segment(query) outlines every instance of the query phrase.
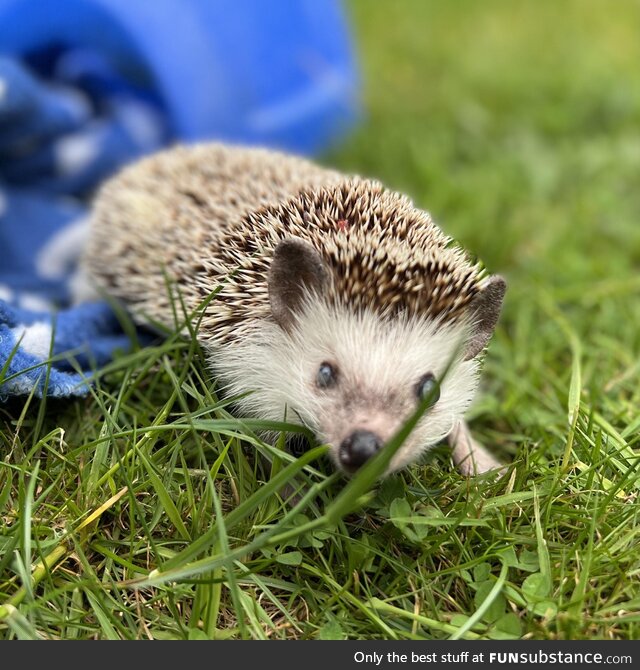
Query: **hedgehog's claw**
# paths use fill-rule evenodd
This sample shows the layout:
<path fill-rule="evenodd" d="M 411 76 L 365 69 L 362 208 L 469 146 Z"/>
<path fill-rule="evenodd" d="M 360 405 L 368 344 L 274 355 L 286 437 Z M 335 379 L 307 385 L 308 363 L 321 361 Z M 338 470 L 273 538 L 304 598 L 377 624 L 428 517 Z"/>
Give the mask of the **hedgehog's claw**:
<path fill-rule="evenodd" d="M 481 444 L 474 439 L 465 420 L 459 420 L 447 439 L 453 450 L 452 454 L 453 460 L 460 472 L 466 476 L 473 476 L 483 474 L 492 471 L 501 476 L 506 472 L 507 468 L 501 463 Z"/>

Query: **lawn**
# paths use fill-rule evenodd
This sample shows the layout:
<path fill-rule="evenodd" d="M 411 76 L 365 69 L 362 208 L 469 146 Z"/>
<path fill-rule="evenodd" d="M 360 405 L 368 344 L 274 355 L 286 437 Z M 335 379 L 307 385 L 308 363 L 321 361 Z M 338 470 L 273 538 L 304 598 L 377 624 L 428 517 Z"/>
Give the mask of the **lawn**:
<path fill-rule="evenodd" d="M 329 468 L 322 447 L 312 448 L 297 460 L 255 436 L 260 425 L 233 417 L 218 397 L 195 344 L 174 337 L 149 348 L 134 348 L 103 370 L 93 395 L 77 402 L 13 401 L 0 407 L 0 636 L 10 638 L 478 638 L 640 638 L 640 224 L 640 18 L 635 1 L 541 3 L 534 0 L 357 2 L 348 4 L 363 65 L 365 117 L 356 132 L 320 160 L 328 164 L 373 176 L 406 193 L 509 284 L 504 313 L 487 356 L 481 394 L 470 415 L 475 434 L 510 466 L 504 478 L 465 479 L 455 471 L 445 448 L 437 448 L 425 462 L 370 489 L 369 472 L 349 483 Z"/>

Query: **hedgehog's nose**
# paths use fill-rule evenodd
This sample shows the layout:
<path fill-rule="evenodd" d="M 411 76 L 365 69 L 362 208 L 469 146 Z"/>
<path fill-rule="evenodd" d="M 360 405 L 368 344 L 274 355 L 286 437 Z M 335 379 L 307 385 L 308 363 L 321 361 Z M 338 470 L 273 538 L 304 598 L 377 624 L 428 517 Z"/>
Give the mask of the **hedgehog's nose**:
<path fill-rule="evenodd" d="M 375 434 L 369 431 L 363 430 L 356 430 L 341 443 L 339 451 L 339 459 L 342 466 L 349 472 L 354 472 L 366 462 L 370 458 L 382 448 L 383 444 L 381 439 Z"/>

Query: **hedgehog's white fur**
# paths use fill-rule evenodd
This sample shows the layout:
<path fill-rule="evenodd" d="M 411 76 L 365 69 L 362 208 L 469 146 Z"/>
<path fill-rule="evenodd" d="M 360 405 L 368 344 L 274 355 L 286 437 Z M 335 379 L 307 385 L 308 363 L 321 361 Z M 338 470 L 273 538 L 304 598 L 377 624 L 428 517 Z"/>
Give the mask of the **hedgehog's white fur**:
<path fill-rule="evenodd" d="M 467 334 L 467 326 L 461 322 L 441 323 L 434 319 L 411 316 L 386 319 L 369 310 L 356 314 L 347 307 L 333 306 L 322 300 L 309 298 L 294 327 L 288 334 L 273 322 L 266 322 L 252 335 L 229 346 L 216 348 L 209 361 L 230 394 L 239 397 L 238 404 L 243 413 L 275 421 L 284 420 L 308 426 L 322 441 L 331 445 L 331 455 L 336 464 L 339 445 L 354 429 L 372 430 L 386 443 L 417 407 L 416 386 L 421 376 L 430 371 L 439 380 L 452 362 L 441 385 L 439 400 L 426 414 L 391 462 L 389 471 L 395 471 L 416 460 L 422 453 L 448 435 L 468 408 L 477 389 L 480 365 L 478 359 L 463 360 L 461 349 Z M 339 371 L 339 383 L 334 389 L 319 389 L 315 382 L 318 368 L 323 361 L 333 362 Z"/>

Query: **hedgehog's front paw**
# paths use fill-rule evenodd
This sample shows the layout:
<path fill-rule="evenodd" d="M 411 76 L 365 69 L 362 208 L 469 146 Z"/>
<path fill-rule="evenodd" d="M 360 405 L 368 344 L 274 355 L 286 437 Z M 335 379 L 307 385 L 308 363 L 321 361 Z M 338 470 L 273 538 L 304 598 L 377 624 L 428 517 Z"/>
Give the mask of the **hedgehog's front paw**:
<path fill-rule="evenodd" d="M 473 476 L 493 471 L 500 475 L 506 473 L 506 468 L 482 445 L 474 439 L 467 424 L 464 420 L 460 420 L 448 436 L 448 441 L 453 450 L 452 454 L 453 460 L 460 472 L 466 476 Z"/>

